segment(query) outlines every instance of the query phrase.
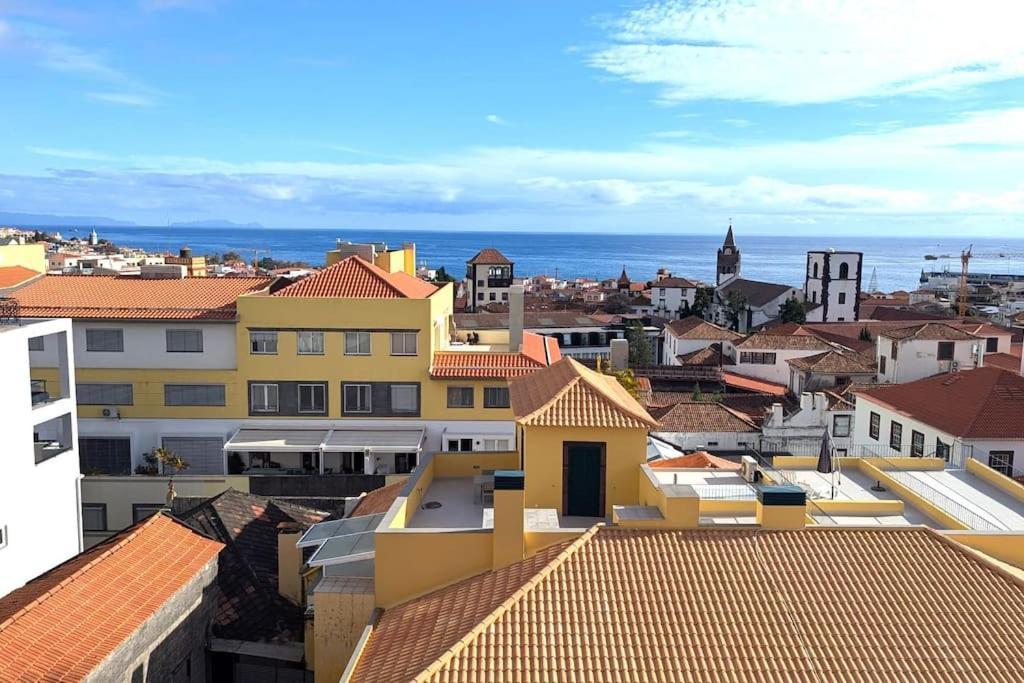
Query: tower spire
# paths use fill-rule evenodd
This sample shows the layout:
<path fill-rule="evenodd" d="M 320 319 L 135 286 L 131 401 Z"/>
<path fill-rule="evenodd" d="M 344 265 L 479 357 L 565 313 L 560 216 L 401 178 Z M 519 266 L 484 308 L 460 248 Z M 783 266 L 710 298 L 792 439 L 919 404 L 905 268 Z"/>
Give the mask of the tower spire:
<path fill-rule="evenodd" d="M 735 247 L 735 243 L 734 239 L 732 223 L 731 218 L 730 218 L 726 237 L 722 247 Z"/>

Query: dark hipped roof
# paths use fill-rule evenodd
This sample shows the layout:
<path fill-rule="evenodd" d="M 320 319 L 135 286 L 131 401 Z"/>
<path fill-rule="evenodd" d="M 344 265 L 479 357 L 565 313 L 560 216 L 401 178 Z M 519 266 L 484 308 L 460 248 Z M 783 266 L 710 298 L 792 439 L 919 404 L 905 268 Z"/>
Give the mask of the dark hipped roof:
<path fill-rule="evenodd" d="M 791 290 L 796 290 L 797 288 L 786 285 L 739 278 L 734 278 L 718 289 L 720 297 L 725 300 L 731 292 L 737 292 L 743 295 L 749 305 L 757 307 L 763 306 Z"/>
<path fill-rule="evenodd" d="M 708 322 L 697 316 L 692 315 L 685 318 L 670 322 L 667 327 L 675 337 L 685 339 L 710 340 L 720 341 L 725 340 L 730 341 L 742 338 L 741 334 Z"/>
<path fill-rule="evenodd" d="M 488 247 L 481 250 L 472 258 L 466 263 L 470 264 L 501 265 L 510 265 L 512 262 L 497 249 Z"/>

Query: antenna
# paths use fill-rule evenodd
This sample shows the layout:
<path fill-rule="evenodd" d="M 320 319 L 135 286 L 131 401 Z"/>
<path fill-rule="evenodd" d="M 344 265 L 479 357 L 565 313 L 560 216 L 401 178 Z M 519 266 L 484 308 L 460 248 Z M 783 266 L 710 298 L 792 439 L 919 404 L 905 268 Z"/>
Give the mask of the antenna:
<path fill-rule="evenodd" d="M 878 291 L 877 268 L 873 267 L 871 276 L 870 281 L 868 287 L 868 292 L 873 293 Z"/>
<path fill-rule="evenodd" d="M 967 289 L 969 266 L 969 262 L 972 257 L 973 243 L 968 248 L 961 253 L 961 271 L 959 289 L 959 296 L 958 315 L 964 318 L 967 308 Z"/>

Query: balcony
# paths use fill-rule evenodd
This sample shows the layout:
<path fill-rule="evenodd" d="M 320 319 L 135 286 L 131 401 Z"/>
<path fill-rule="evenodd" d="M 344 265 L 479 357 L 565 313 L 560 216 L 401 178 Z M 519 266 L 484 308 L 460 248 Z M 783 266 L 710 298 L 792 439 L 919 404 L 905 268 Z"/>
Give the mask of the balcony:
<path fill-rule="evenodd" d="M 489 277 L 486 281 L 488 288 L 509 288 L 513 283 L 513 279 L 510 277 L 497 277 L 493 278 Z"/>
<path fill-rule="evenodd" d="M 73 417 L 71 412 L 61 415 L 42 422 L 35 427 L 33 443 L 35 464 L 39 464 L 72 450 L 74 442 Z"/>

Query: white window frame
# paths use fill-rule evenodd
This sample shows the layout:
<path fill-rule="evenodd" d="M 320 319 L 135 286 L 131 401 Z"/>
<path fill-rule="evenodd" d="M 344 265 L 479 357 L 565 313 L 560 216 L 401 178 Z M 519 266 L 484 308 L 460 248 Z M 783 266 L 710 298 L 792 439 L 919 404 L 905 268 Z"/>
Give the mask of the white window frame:
<path fill-rule="evenodd" d="M 418 332 L 391 332 L 390 336 L 391 342 L 391 347 L 390 354 L 393 356 L 414 356 L 418 355 Z M 411 337 L 413 349 L 410 353 L 408 349 L 408 344 Z M 396 340 L 402 340 L 400 343 L 396 344 Z"/>
<path fill-rule="evenodd" d="M 269 330 L 250 330 L 249 335 L 249 346 L 251 355 L 277 355 L 278 351 L 278 332 Z M 257 343 L 260 344 L 263 350 L 257 350 Z M 272 342 L 273 350 L 267 350 Z"/>
<path fill-rule="evenodd" d="M 280 397 L 278 384 L 270 383 L 254 383 L 250 385 L 250 411 L 256 413 L 276 413 L 280 411 Z M 262 405 L 269 406 L 270 388 L 273 387 L 274 404 L 273 408 L 267 407 L 257 408 L 255 399 L 259 391 L 262 395 Z"/>
<path fill-rule="evenodd" d="M 326 412 L 326 386 L 322 383 L 301 383 L 297 385 L 297 412 L 303 414 L 322 414 Z M 310 394 L 311 402 L 315 407 L 308 409 L 303 409 L 303 399 L 302 394 L 304 389 L 310 389 L 314 390 Z M 316 388 L 320 390 L 321 399 L 319 408 L 316 408 L 315 392 Z"/>
<path fill-rule="evenodd" d="M 297 353 L 300 355 L 324 355 L 325 351 L 325 333 L 321 330 L 299 330 L 297 333 Z"/>
<path fill-rule="evenodd" d="M 346 331 L 344 334 L 345 339 L 344 344 L 344 355 L 357 356 L 367 356 L 372 354 L 372 334 L 368 331 L 363 331 L 355 330 L 353 331 Z M 355 350 L 350 350 L 350 338 L 355 341 Z M 365 350 L 363 350 L 363 340 L 365 340 Z"/>
<path fill-rule="evenodd" d="M 848 415 L 833 415 L 833 425 L 832 436 L 839 438 L 847 438 L 851 435 L 852 425 L 852 416 Z M 840 420 L 845 420 L 846 427 L 845 429 L 845 433 L 839 433 L 838 427 Z"/>
<path fill-rule="evenodd" d="M 390 388 L 390 405 L 392 413 L 401 414 L 414 414 L 419 412 L 419 396 L 418 387 L 413 384 L 393 384 Z M 396 407 L 396 392 L 407 391 L 411 392 L 411 407 L 407 409 L 401 409 Z"/>
<path fill-rule="evenodd" d="M 345 414 L 367 414 L 372 413 L 372 385 L 364 383 L 348 383 L 344 385 L 343 394 L 343 406 Z M 366 409 L 353 409 L 349 407 L 349 389 L 365 390 L 366 394 Z"/>

